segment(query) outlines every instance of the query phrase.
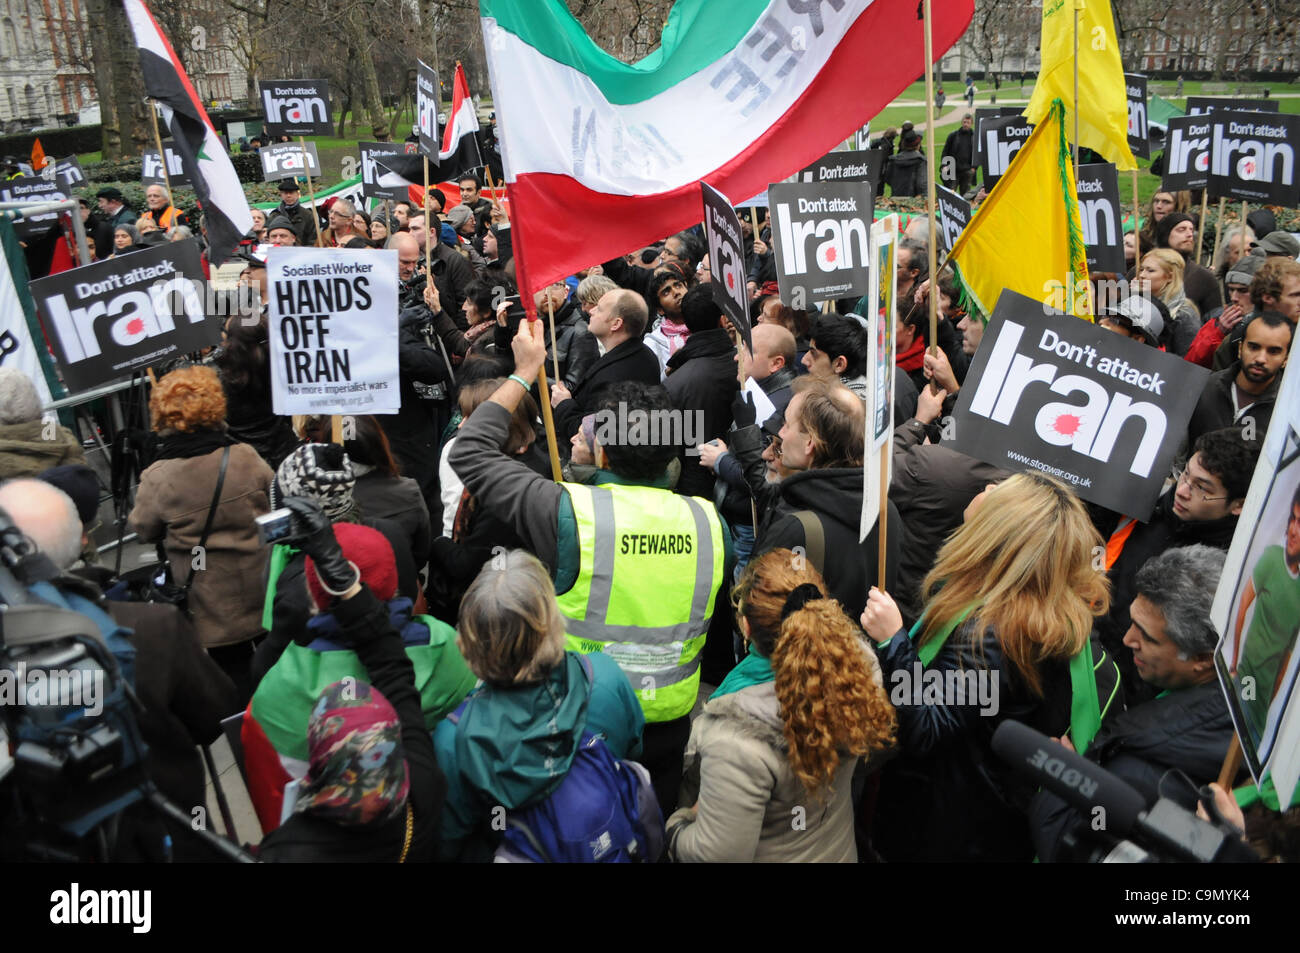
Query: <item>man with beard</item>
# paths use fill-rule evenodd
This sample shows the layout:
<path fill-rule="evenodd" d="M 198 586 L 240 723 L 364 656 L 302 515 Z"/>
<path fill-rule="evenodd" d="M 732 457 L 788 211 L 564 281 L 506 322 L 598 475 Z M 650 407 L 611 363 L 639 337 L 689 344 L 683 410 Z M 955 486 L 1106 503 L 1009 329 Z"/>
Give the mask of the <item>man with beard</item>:
<path fill-rule="evenodd" d="M 1193 443 L 1205 432 L 1234 425 L 1250 428 L 1261 439 L 1266 431 L 1291 345 L 1295 326 L 1277 311 L 1263 311 L 1250 320 L 1238 350 L 1238 360 L 1228 368 L 1211 374 L 1189 422 L 1188 440 Z"/>

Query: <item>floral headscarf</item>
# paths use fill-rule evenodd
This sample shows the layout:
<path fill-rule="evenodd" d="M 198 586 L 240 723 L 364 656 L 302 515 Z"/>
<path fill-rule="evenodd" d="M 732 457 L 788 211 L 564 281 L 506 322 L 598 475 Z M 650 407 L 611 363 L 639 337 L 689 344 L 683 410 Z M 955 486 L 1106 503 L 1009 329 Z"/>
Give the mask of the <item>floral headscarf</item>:
<path fill-rule="evenodd" d="M 313 710 L 308 727 L 309 769 L 295 805 L 295 812 L 307 813 L 342 825 L 355 826 L 384 822 L 403 813 L 407 805 L 409 782 L 397 714 L 386 698 L 370 685 L 355 679 L 345 679 L 328 686 L 321 694 Z"/>

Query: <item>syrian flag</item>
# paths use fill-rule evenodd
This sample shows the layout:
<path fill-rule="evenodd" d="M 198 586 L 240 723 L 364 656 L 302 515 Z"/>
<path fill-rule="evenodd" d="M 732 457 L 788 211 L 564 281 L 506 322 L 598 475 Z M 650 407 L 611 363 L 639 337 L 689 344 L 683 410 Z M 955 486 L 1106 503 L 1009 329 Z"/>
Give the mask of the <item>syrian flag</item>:
<path fill-rule="evenodd" d="M 210 120 L 171 45 L 142 0 L 122 0 L 139 49 L 142 76 L 148 95 L 155 100 L 203 211 L 209 246 L 208 259 L 214 265 L 223 264 L 253 225 L 250 209 L 240 181 Z"/>
<path fill-rule="evenodd" d="M 598 48 L 561 0 L 480 0 L 481 18 L 515 231 L 515 259 L 524 299 L 551 282 L 700 222 L 700 180 L 729 196 L 753 196 L 816 160 L 857 131 L 924 71 L 924 34 L 916 0 L 839 0 L 829 3 L 782 0 L 677 0 L 668 16 L 658 49 L 640 62 L 626 65 Z M 973 16 L 973 0 L 934 0 L 931 32 L 936 60 L 958 40 Z"/>
<path fill-rule="evenodd" d="M 451 179 L 483 166 L 477 138 L 479 125 L 463 67 L 458 61 L 454 78 L 451 118 L 445 129 L 438 163 L 442 179 Z"/>
<path fill-rule="evenodd" d="M 454 79 L 451 117 L 445 128 L 442 145 L 437 157 L 428 156 L 430 182 L 454 181 L 460 176 L 483 166 L 477 138 L 479 125 L 463 67 L 457 62 Z M 381 181 L 386 187 L 406 184 L 422 188 L 424 179 L 424 156 L 417 154 L 397 154 L 388 156 L 376 157 L 375 162 L 386 171 L 386 176 Z"/>

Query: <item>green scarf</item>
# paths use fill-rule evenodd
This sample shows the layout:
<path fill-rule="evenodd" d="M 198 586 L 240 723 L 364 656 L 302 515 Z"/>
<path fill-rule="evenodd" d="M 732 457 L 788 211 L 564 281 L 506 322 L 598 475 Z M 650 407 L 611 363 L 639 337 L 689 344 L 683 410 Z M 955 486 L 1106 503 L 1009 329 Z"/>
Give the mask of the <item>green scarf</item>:
<path fill-rule="evenodd" d="M 774 681 L 774 673 L 769 659 L 761 655 L 752 643 L 747 654 L 738 665 L 734 667 L 710 697 L 710 700 L 756 685 Z"/>
<path fill-rule="evenodd" d="M 1072 691 L 1070 728 L 1069 733 L 1073 744 L 1079 755 L 1085 753 L 1098 731 L 1103 717 L 1115 696 L 1114 692 L 1103 709 L 1098 696 L 1095 672 L 1106 660 L 1106 655 L 1094 663 L 1090 643 L 1086 643 L 1082 651 L 1072 658 L 1069 665 Z M 923 667 L 927 668 L 943 648 L 953 631 L 966 620 L 979 604 L 972 604 L 939 629 L 934 636 L 916 651 Z M 909 631 L 909 639 L 915 639 L 922 630 L 924 620 L 923 616 Z"/>

